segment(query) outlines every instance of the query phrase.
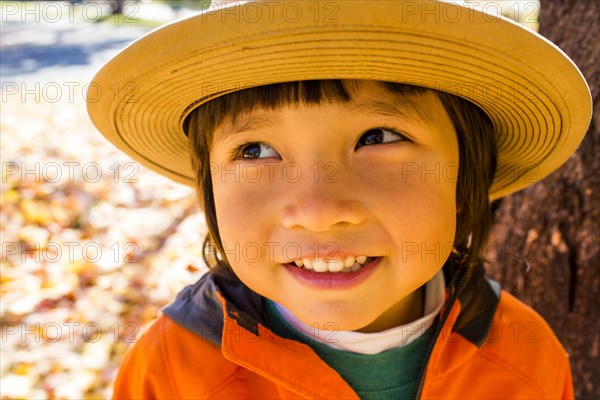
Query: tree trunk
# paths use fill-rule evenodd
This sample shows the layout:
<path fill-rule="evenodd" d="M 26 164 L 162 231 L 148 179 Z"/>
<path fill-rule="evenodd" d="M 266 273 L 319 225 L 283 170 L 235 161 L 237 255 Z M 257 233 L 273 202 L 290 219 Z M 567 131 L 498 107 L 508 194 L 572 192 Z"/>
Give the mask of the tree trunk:
<path fill-rule="evenodd" d="M 124 4 L 125 0 L 114 0 L 112 6 L 112 14 L 115 15 L 119 14 L 123 14 L 124 8 Z"/>
<path fill-rule="evenodd" d="M 489 276 L 501 282 L 504 288 L 537 310 L 548 322 L 570 355 L 576 395 L 577 399 L 590 398 L 600 399 L 600 270 L 600 134 L 599 107 L 595 101 L 593 120 L 586 137 L 577 152 L 563 167 L 541 182 L 527 189 L 499 201 L 495 206 L 496 225 L 491 236 L 487 254 L 490 261 L 487 266 Z M 594 100 L 598 99 L 600 64 L 600 2 L 593 0 L 542 0 L 540 18 L 540 33 L 561 47 L 579 66 L 590 86 Z"/>

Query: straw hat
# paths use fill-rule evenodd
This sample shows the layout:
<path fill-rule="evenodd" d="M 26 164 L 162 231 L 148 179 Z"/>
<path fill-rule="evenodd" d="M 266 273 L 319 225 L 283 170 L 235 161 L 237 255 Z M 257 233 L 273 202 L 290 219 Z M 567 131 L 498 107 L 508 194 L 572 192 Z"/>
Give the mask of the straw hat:
<path fill-rule="evenodd" d="M 92 121 L 108 140 L 140 163 L 181 183 L 195 185 L 186 136 L 182 128 L 183 120 L 195 107 L 219 96 L 245 88 L 287 81 L 326 79 L 364 79 L 407 83 L 449 92 L 465 98 L 482 108 L 493 122 L 499 150 L 498 171 L 490 192 L 491 199 L 496 199 L 537 182 L 561 166 L 580 144 L 590 122 L 592 105 L 589 89 L 578 68 L 559 48 L 533 31 L 497 14 L 492 6 L 482 12 L 470 6 L 441 1 L 353 0 L 318 2 L 300 1 L 231 3 L 224 7 L 211 6 L 203 13 L 163 26 L 131 44 L 102 68 L 90 83 L 87 104 Z"/>

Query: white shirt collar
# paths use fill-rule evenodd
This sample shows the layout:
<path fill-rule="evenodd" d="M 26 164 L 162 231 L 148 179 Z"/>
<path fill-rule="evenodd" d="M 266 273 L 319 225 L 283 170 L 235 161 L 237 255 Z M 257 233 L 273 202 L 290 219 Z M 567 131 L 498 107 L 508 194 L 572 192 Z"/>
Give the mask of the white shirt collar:
<path fill-rule="evenodd" d="M 376 354 L 394 348 L 406 346 L 421 336 L 430 328 L 445 302 L 445 279 L 442 269 L 425 285 L 425 301 L 424 316 L 410 323 L 379 332 L 373 333 L 366 333 L 351 331 L 340 331 L 320 330 L 309 326 L 300 321 L 288 310 L 279 304 L 274 303 L 281 316 L 294 328 L 304 335 L 328 346 L 336 349 L 363 354 Z"/>

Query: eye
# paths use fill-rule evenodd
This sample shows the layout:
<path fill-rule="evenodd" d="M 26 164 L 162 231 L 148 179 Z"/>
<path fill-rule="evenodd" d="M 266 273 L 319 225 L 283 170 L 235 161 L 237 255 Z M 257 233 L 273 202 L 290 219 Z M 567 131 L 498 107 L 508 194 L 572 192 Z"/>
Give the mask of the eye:
<path fill-rule="evenodd" d="M 384 144 L 407 140 L 404 136 L 390 129 L 379 128 L 375 128 L 369 130 L 362 135 L 359 139 L 357 144 L 355 150 L 363 146 L 369 145 Z"/>
<path fill-rule="evenodd" d="M 245 143 L 239 146 L 234 150 L 233 155 L 233 159 L 239 159 L 243 158 L 248 159 L 273 158 L 280 158 L 278 153 L 270 146 L 264 143 L 260 142 L 248 142 L 250 143 Z"/>

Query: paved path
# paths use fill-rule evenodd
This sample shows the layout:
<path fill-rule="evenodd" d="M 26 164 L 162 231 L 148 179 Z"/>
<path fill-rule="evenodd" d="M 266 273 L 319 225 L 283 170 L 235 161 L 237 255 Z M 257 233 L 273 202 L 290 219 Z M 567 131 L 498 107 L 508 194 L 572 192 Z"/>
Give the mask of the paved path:
<path fill-rule="evenodd" d="M 70 7 L 66 1 L 48 2 L 11 2 L 1 1 L 0 5 L 1 11 L 1 42 L 0 75 L 4 86 L 16 82 L 61 82 L 72 81 L 89 82 L 99 67 L 126 45 L 152 29 L 136 22 L 136 18 L 151 19 L 161 19 L 163 23 L 178 16 L 189 14 L 192 10 L 183 10 L 176 15 L 169 7 L 155 3 L 132 3 L 131 7 L 124 12 L 130 16 L 129 23 L 116 25 L 108 22 L 93 22 L 98 17 L 113 18 L 103 2 L 92 2 Z"/>

